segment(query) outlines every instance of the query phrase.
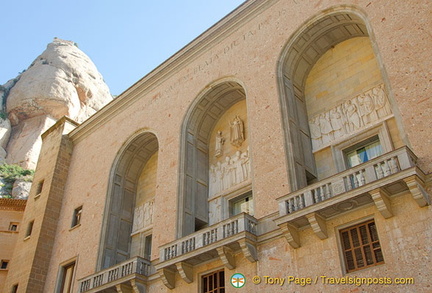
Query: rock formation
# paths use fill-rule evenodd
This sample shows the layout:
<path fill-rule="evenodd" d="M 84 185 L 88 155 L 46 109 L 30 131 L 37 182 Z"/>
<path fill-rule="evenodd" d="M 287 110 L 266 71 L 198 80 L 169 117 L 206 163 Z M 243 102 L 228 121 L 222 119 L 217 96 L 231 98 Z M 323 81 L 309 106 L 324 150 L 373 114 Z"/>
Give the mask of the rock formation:
<path fill-rule="evenodd" d="M 110 101 L 112 97 L 108 88 L 93 62 L 72 42 L 55 38 L 53 42 L 48 45 L 46 50 L 34 60 L 30 67 L 16 78 L 0 87 L 0 97 L 2 97 L 2 111 L 0 115 L 0 158 L 6 158 L 6 162 L 10 164 L 18 164 L 24 168 L 35 169 L 41 146 L 41 140 L 40 135 L 55 123 L 60 117 L 66 116 L 80 123 L 86 119 Z"/>

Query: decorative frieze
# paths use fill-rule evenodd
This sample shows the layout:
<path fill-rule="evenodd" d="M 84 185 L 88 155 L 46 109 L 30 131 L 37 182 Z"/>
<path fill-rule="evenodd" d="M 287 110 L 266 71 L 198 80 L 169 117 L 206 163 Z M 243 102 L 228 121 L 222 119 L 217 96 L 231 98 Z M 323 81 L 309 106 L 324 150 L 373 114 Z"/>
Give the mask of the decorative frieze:
<path fill-rule="evenodd" d="M 209 175 L 210 179 L 209 190 L 209 196 L 215 195 L 224 190 L 241 183 L 249 179 L 250 175 L 250 165 L 249 148 L 244 152 L 236 151 L 234 155 L 225 157 L 225 161 L 221 162 L 219 161 L 215 164 L 210 165 Z"/>
<path fill-rule="evenodd" d="M 154 200 L 150 200 L 152 201 L 148 201 L 141 205 L 135 208 L 134 214 L 134 218 L 132 232 L 133 233 L 144 230 L 147 228 L 150 228 L 153 222 L 153 210 Z"/>
<path fill-rule="evenodd" d="M 353 98 L 344 101 L 340 104 L 330 110 L 316 115 L 309 119 L 309 125 L 312 142 L 312 146 L 314 151 L 318 150 L 328 145 L 337 140 L 342 139 L 354 133 L 359 132 L 368 126 L 378 121 L 382 121 L 387 117 L 392 114 L 387 95 L 383 83 Z"/>

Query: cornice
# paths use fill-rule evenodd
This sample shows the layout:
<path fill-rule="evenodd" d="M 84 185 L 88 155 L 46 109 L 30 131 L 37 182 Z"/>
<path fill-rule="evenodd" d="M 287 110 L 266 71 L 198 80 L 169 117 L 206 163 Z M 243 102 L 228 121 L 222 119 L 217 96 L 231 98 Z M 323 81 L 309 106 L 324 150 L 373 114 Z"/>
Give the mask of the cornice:
<path fill-rule="evenodd" d="M 3 198 L 0 198 L 0 210 L 7 210 L 20 211 L 24 211 L 26 206 L 27 200 L 23 199 Z"/>
<path fill-rule="evenodd" d="M 213 44 L 229 36 L 259 13 L 280 0 L 247 0 L 233 11 L 200 35 L 133 85 L 115 99 L 93 115 L 70 133 L 70 138 L 76 143 L 80 141 L 105 122 L 116 112 L 125 109 L 138 99 L 161 84 L 171 76 L 182 68 L 189 62 L 193 61 L 209 48 Z"/>

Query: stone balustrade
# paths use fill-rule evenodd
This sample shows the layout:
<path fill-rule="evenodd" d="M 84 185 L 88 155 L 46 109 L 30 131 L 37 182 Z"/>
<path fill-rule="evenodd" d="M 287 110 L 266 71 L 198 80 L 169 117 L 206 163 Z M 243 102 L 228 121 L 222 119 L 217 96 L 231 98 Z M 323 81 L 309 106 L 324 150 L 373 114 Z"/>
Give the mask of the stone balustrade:
<path fill-rule="evenodd" d="M 432 204 L 430 198 L 425 188 L 425 174 L 417 165 L 417 158 L 409 148 L 402 147 L 342 172 L 299 190 L 278 198 L 279 208 L 279 217 L 274 220 L 279 227 L 290 245 L 294 248 L 300 247 L 299 229 L 307 226 L 311 227 L 317 236 L 322 239 L 327 239 L 326 219 L 355 208 L 373 203 L 385 219 L 393 216 L 391 197 L 408 191 L 420 207 Z"/>
<path fill-rule="evenodd" d="M 255 235 L 256 231 L 257 220 L 253 217 L 242 212 L 241 214 L 223 221 L 204 229 L 198 231 L 194 233 L 165 245 L 160 248 L 160 262 L 167 261 L 206 246 L 240 233 L 246 231 Z"/>
<path fill-rule="evenodd" d="M 410 168 L 416 166 L 417 158 L 408 147 L 403 147 L 394 151 L 387 153 L 367 162 L 325 179 L 282 197 L 278 198 L 280 216 L 291 214 L 295 212 L 328 199 L 358 188 L 365 185 L 384 178 Z"/>
<path fill-rule="evenodd" d="M 114 287 L 120 283 L 131 280 L 137 275 L 145 276 L 149 276 L 153 271 L 150 262 L 140 257 L 135 257 L 126 261 L 104 270 L 98 272 L 94 274 L 79 280 L 79 286 L 78 291 L 79 293 L 88 292 L 98 292 L 108 287 Z"/>

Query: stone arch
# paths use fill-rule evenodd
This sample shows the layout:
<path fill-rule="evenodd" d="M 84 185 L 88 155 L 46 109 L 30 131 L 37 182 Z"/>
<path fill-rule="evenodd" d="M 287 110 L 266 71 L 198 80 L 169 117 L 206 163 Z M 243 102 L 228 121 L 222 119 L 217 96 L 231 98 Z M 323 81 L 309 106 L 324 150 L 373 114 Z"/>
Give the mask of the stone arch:
<path fill-rule="evenodd" d="M 147 131 L 140 131 L 134 135 L 123 145 L 116 158 L 111 169 L 110 179 L 103 221 L 101 240 L 98 261 L 98 268 L 103 269 L 111 266 L 130 258 L 131 242 L 131 236 L 136 198 L 138 181 L 143 169 L 147 162 L 159 149 L 158 139 L 154 133 Z"/>
<path fill-rule="evenodd" d="M 190 107 L 186 115 L 182 125 L 181 149 L 180 154 L 180 177 L 178 211 L 178 223 L 177 236 L 180 237 L 190 234 L 204 226 L 208 225 L 209 221 L 208 209 L 209 175 L 209 142 L 212 131 L 220 117 L 231 107 L 238 102 L 246 99 L 246 94 L 244 88 L 238 80 L 228 78 L 214 83 L 206 87 Z"/>
<path fill-rule="evenodd" d="M 283 50 L 277 68 L 279 83 L 280 99 L 282 110 L 288 170 L 291 190 L 296 190 L 306 186 L 317 178 L 317 174 L 314 157 L 312 152 L 311 137 L 305 100 L 305 84 L 309 73 L 318 60 L 330 49 L 347 40 L 358 37 L 368 37 L 371 41 L 376 60 L 380 62 L 376 47 L 373 41 L 371 28 L 364 13 L 354 7 L 344 6 L 331 8 L 310 19 L 292 35 Z M 383 66 L 380 64 L 381 75 L 385 81 L 385 75 L 382 71 Z"/>

